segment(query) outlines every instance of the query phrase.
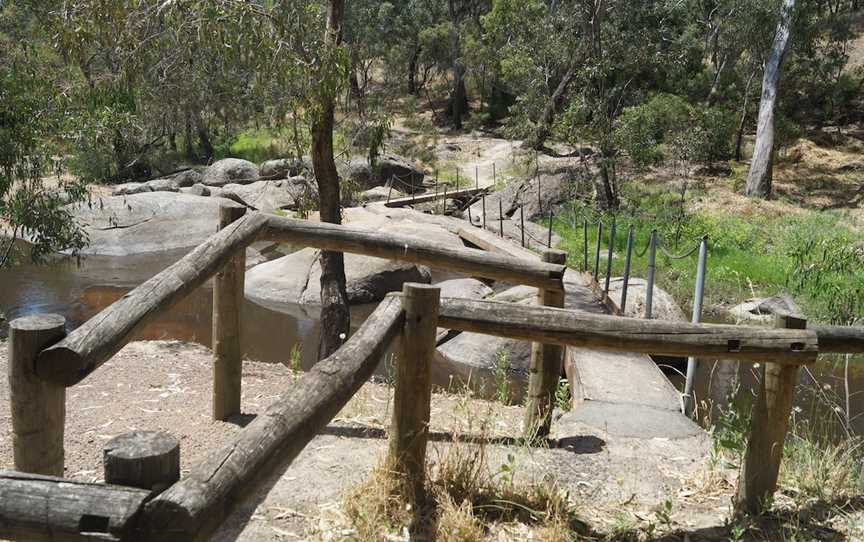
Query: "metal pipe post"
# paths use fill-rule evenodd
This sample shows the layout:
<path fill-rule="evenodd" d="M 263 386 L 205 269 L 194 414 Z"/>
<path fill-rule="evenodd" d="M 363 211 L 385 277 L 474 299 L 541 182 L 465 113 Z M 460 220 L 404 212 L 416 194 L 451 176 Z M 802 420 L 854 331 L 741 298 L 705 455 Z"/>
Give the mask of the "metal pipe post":
<path fill-rule="evenodd" d="M 588 251 L 589 253 L 588 244 L 588 222 L 587 218 L 583 218 L 583 271 L 587 272 L 589 268 L 588 257 Z"/>
<path fill-rule="evenodd" d="M 612 268 L 612 261 L 616 236 L 616 215 L 613 215 L 611 228 L 609 238 L 606 267 L 606 274 L 604 290 L 604 294 L 608 295 L 610 284 Z"/>
<path fill-rule="evenodd" d="M 482 229 L 486 231 L 486 214 L 485 197 L 485 193 L 481 194 L 482 214 Z"/>
<path fill-rule="evenodd" d="M 701 317 L 706 271 L 708 241 L 708 237 L 704 236 L 700 242 L 699 255 L 695 288 L 691 322 L 697 324 L 701 322 Z M 697 358 L 691 355 L 688 359 L 685 387 L 682 399 L 683 403 L 683 412 L 688 416 L 692 415 L 693 409 L 695 405 L 692 397 L 692 393 L 698 364 Z"/>
<path fill-rule="evenodd" d="M 503 226 L 503 210 L 502 201 L 499 195 L 499 237 L 503 238 L 504 237 Z"/>
<path fill-rule="evenodd" d="M 551 248 L 553 223 L 554 216 L 553 211 L 550 207 L 549 216 L 549 222 L 548 235 L 547 248 Z"/>
<path fill-rule="evenodd" d="M 602 241 L 602 231 L 603 227 L 602 220 L 598 220 L 598 225 L 596 243 L 594 263 L 593 278 L 596 283 L 598 281 L 599 273 L 599 265 L 600 253 Z"/>
<path fill-rule="evenodd" d="M 652 317 L 653 291 L 656 262 L 657 232 L 655 228 L 651 233 L 648 252 L 648 261 L 646 294 L 645 309 L 645 319 L 651 319 Z"/>
<path fill-rule="evenodd" d="M 521 234 L 521 247 L 525 247 L 525 239 L 524 216 L 524 204 L 520 204 L 520 212 Z"/>
<path fill-rule="evenodd" d="M 629 282 L 631 267 L 632 252 L 634 243 L 634 227 L 632 224 L 628 230 L 628 234 L 626 252 L 623 276 L 623 281 L 620 306 L 621 315 L 624 315 L 626 310 L 626 305 Z"/>

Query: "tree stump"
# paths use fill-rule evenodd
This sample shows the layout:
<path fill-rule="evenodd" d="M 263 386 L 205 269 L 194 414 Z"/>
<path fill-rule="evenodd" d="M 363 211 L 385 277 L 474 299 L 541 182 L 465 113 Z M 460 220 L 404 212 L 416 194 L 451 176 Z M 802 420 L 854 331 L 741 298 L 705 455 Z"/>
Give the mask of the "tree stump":
<path fill-rule="evenodd" d="M 63 338 L 65 321 L 64 317 L 54 314 L 43 314 L 18 318 L 10 323 L 10 345 L 8 369 L 14 463 L 15 470 L 28 473 L 58 476 L 63 476 L 64 462 L 65 386 L 46 381 L 35 374 L 35 358 L 45 347 L 50 346 Z"/>
<path fill-rule="evenodd" d="M 167 433 L 151 431 L 136 431 L 120 435 L 107 442 L 103 449 L 103 462 L 105 483 L 133 487 L 160 492 L 177 482 L 180 477 L 180 445 L 178 439 Z"/>

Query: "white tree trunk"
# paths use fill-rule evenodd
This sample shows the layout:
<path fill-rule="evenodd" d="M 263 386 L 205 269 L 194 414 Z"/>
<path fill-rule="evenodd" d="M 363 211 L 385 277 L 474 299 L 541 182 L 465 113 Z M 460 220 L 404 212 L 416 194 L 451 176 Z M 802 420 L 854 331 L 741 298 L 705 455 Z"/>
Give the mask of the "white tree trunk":
<path fill-rule="evenodd" d="M 746 196 L 765 198 L 770 197 L 772 189 L 773 151 L 774 141 L 774 113 L 777 95 L 777 90 L 783 61 L 788 50 L 795 0 L 783 0 L 780 19 L 770 55 L 766 63 L 763 78 L 763 84 L 758 119 L 756 141 L 745 190 Z"/>

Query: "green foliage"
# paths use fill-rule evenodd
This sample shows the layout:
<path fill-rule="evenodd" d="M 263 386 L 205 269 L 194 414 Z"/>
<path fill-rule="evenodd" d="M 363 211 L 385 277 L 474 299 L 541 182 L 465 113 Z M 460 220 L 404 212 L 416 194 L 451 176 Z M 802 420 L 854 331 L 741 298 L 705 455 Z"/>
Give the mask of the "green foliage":
<path fill-rule="evenodd" d="M 500 402 L 505 404 L 509 404 L 510 398 L 509 378 L 510 366 L 510 352 L 508 348 L 501 348 L 496 352 L 495 363 L 493 369 L 493 373 L 495 388 L 495 399 Z"/>
<path fill-rule="evenodd" d="M 245 159 L 255 163 L 260 163 L 270 159 L 281 158 L 292 154 L 291 144 L 287 131 L 277 131 L 265 129 L 258 130 L 247 130 L 238 134 L 227 145 L 223 144 L 216 147 L 215 158 L 233 157 Z"/>
<path fill-rule="evenodd" d="M 86 244 L 86 236 L 63 205 L 81 201 L 87 197 L 86 188 L 80 183 L 59 176 L 59 165 L 53 161 L 50 143 L 60 127 L 60 120 L 64 115 L 65 99 L 56 92 L 52 83 L 36 71 L 42 59 L 37 56 L 26 63 L 19 62 L 16 53 L 35 55 L 34 51 L 26 49 L 27 44 L 18 44 L 25 48 L 0 51 L 0 139 L 3 143 L 0 147 L 0 222 L 9 229 L 0 240 L 0 268 L 20 257 L 18 240 L 25 239 L 29 242 L 29 256 L 34 262 L 42 261 L 56 251 L 67 250 L 74 254 Z M 52 173 L 58 173 L 56 179 L 47 177 Z"/>

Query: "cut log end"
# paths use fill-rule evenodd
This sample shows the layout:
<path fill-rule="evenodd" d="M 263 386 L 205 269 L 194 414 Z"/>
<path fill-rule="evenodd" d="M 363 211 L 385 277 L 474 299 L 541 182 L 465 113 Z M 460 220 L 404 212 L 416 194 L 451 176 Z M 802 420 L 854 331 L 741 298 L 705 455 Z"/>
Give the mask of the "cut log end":
<path fill-rule="evenodd" d="M 68 387 L 73 386 L 85 378 L 91 371 L 86 365 L 86 361 L 74 350 L 58 345 L 46 349 L 39 353 L 35 361 L 35 372 L 42 379 Z"/>
<path fill-rule="evenodd" d="M 179 480 L 180 474 L 180 441 L 167 433 L 148 431 L 136 431 L 117 436 L 106 443 L 103 449 L 103 460 L 105 483 L 128 486 L 160 492 Z"/>

